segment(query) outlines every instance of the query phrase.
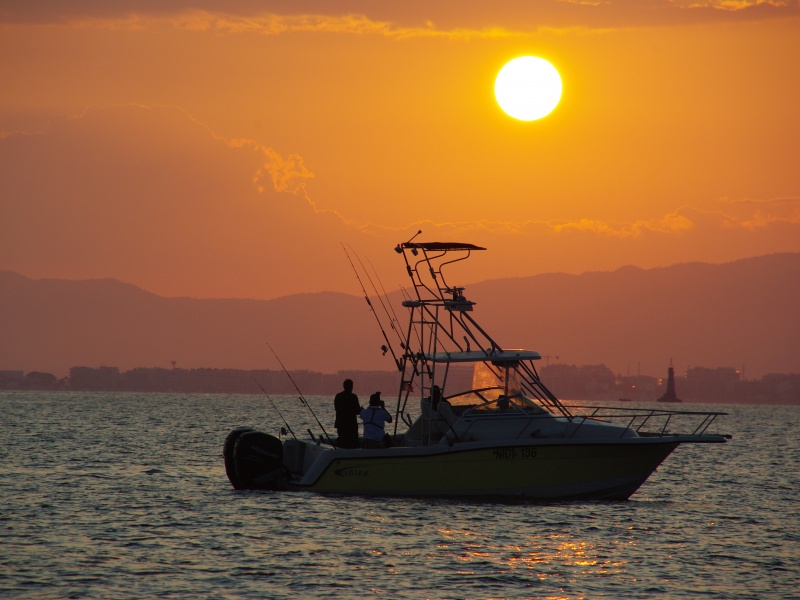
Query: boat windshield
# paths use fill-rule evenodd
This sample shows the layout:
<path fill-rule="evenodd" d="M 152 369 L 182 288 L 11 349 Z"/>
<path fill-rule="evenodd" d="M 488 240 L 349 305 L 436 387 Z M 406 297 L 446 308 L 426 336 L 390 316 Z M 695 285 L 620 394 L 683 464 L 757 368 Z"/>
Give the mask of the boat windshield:
<path fill-rule="evenodd" d="M 521 414 L 548 413 L 546 409 L 523 393 L 520 378 L 520 374 L 514 363 L 501 367 L 482 362 L 478 362 L 474 365 L 471 390 L 447 397 L 448 402 L 458 412 L 464 414 L 493 414 L 499 412 L 517 412 Z"/>
<path fill-rule="evenodd" d="M 498 387 L 503 390 L 507 390 L 507 394 L 511 395 L 520 392 L 519 374 L 516 368 L 498 368 L 484 362 L 476 362 L 473 367 L 472 386 L 473 390 L 487 389 L 493 387 Z"/>
<path fill-rule="evenodd" d="M 464 414 L 478 414 L 498 412 L 516 412 L 528 414 L 537 413 L 547 413 L 548 411 L 520 392 L 510 395 L 505 395 L 503 386 L 494 386 L 486 388 L 476 389 L 446 398 L 454 409 L 460 408 Z"/>

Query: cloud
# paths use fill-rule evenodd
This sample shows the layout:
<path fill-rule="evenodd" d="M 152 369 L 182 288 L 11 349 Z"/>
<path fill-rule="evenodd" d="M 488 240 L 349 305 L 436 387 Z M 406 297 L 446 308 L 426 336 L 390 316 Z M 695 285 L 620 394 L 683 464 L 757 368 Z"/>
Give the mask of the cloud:
<path fill-rule="evenodd" d="M 275 191 L 296 193 L 305 189 L 305 181 L 313 178 L 314 174 L 305 166 L 303 158 L 297 154 L 291 154 L 285 158 L 273 149 L 248 140 L 236 140 L 230 143 L 234 147 L 250 147 L 264 157 L 264 163 L 256 172 L 253 177 L 253 181 L 259 192 L 263 193 L 267 188 L 267 180 L 271 181 L 271 186 Z"/>
<path fill-rule="evenodd" d="M 640 220 L 624 223 L 611 223 L 601 220 L 583 219 L 573 222 L 547 223 L 546 227 L 555 234 L 571 231 L 579 231 L 620 238 L 639 237 L 650 234 L 656 234 L 678 236 L 700 230 L 704 231 L 730 229 L 750 230 L 767 227 L 774 224 L 800 225 L 800 198 L 784 198 L 771 200 L 743 200 L 735 201 L 735 205 L 750 208 L 737 214 L 702 209 L 686 205 L 653 219 Z"/>
<path fill-rule="evenodd" d="M 0 134 L 0 173 L 4 195 L 0 210 L 0 267 L 35 277 L 89 278 L 114 277 L 167 296 L 270 298 L 287 294 L 328 290 L 357 293 L 340 245 L 344 241 L 370 260 L 382 275 L 398 272 L 393 246 L 423 229 L 420 239 L 473 242 L 492 250 L 476 262 L 470 280 L 530 275 L 550 271 L 610 270 L 626 264 L 648 267 L 697 260 L 715 262 L 780 251 L 800 252 L 800 198 L 719 200 L 712 209 L 685 205 L 655 218 L 615 222 L 593 219 L 512 221 L 492 218 L 439 221 L 412 218 L 406 222 L 364 222 L 355 215 L 338 212 L 338 198 L 326 196 L 324 204 L 333 209 L 321 211 L 314 202 L 314 169 L 301 154 L 286 153 L 256 140 L 226 139 L 178 108 L 132 105 L 98 108 L 54 121 L 46 132 Z"/>
<path fill-rule="evenodd" d="M 509 38 L 528 34 L 529 32 L 514 31 L 498 26 L 468 28 L 470 27 L 439 28 L 430 23 L 416 26 L 402 25 L 395 22 L 376 20 L 362 14 L 305 14 L 301 15 L 268 13 L 243 16 L 220 12 L 193 10 L 170 15 L 133 13 L 114 17 L 80 16 L 69 19 L 66 23 L 72 27 L 86 29 L 100 29 L 112 31 L 149 31 L 170 28 L 183 31 L 221 35 L 253 34 L 264 36 L 275 36 L 293 34 L 331 34 L 379 37 L 398 40 L 417 38 L 434 38 L 454 40 Z"/>
<path fill-rule="evenodd" d="M 800 197 L 783 197 L 779 198 L 767 198 L 757 199 L 753 198 L 723 199 L 718 203 L 734 213 L 727 216 L 723 226 L 734 228 L 741 228 L 750 230 L 763 229 L 775 224 L 800 225 Z"/>
<path fill-rule="evenodd" d="M 800 226 L 800 198 L 784 198 L 771 200 L 751 200 L 725 201 L 724 204 L 750 208 L 737 213 L 702 209 L 686 205 L 652 219 L 641 219 L 619 222 L 611 222 L 597 219 L 583 218 L 573 221 L 538 221 L 534 220 L 518 221 L 479 221 L 440 223 L 421 221 L 407 224 L 397 229 L 403 231 L 427 227 L 462 235 L 477 233 L 495 236 L 514 236 L 522 238 L 536 238 L 545 235 L 551 238 L 576 234 L 598 238 L 612 238 L 623 240 L 636 238 L 669 236 L 677 239 L 688 234 L 701 232 L 705 235 L 712 231 L 732 230 L 736 229 L 744 232 L 779 224 L 790 226 Z M 359 228 L 365 231 L 378 230 L 385 232 L 390 229 L 362 223 Z M 796 250 L 800 250 L 799 243 Z"/>
<path fill-rule="evenodd" d="M 365 3 L 358 0 L 333 0 L 324 3 L 317 0 L 299 0 L 289 3 L 277 1 L 239 0 L 224 3 L 217 0 L 178 0 L 167 3 L 154 0 L 109 0 L 99 3 L 92 0 L 31 0 L 24 2 L 0 0 L 0 23 L 80 23 L 86 26 L 128 28 L 144 28 L 169 23 L 176 27 L 223 33 L 249 32 L 270 35 L 304 32 L 382 35 L 395 38 L 445 36 L 454 38 L 507 36 L 515 32 L 529 33 L 543 28 L 554 29 L 586 28 L 595 29 L 646 26 L 659 26 L 712 21 L 752 20 L 798 17 L 800 9 L 796 0 L 606 0 L 602 1 L 552 0 L 532 4 L 522 0 L 503 0 L 466 7 L 461 3 L 415 0 L 399 3 Z"/>
<path fill-rule="evenodd" d="M 773 211 L 762 208 L 740 216 L 685 206 L 653 219 L 641 219 L 614 223 L 601 220 L 585 218 L 573 221 L 514 221 L 488 220 L 453 222 L 416 221 L 394 228 L 373 224 L 353 224 L 362 231 L 378 236 L 394 232 L 408 232 L 420 229 L 429 231 L 433 230 L 446 235 L 465 236 L 474 235 L 535 240 L 544 237 L 551 241 L 561 238 L 579 235 L 584 238 L 625 240 L 679 238 L 689 235 L 701 237 L 728 230 L 737 230 L 744 235 L 751 230 L 767 228 L 773 225 L 800 226 L 800 198 L 789 203 L 792 209 Z M 800 251 L 799 243 L 784 251 Z M 758 206 L 774 206 L 766 201 Z"/>
<path fill-rule="evenodd" d="M 0 139 L 0 177 L 4 182 L 4 198 L 0 212 L 0 267 L 36 276 L 78 278 L 111 276 L 169 295 L 271 297 L 283 286 L 289 293 L 337 287 L 327 247 L 346 237 L 346 227 L 334 213 L 315 211 L 306 199 L 303 182 L 311 176 L 301 157 L 286 155 L 255 142 L 229 141 L 215 135 L 178 109 L 161 107 L 119 106 L 89 110 L 79 115 L 54 121 L 49 132 L 33 135 L 10 134 Z M 307 265 L 303 282 L 296 277 L 298 263 Z"/>

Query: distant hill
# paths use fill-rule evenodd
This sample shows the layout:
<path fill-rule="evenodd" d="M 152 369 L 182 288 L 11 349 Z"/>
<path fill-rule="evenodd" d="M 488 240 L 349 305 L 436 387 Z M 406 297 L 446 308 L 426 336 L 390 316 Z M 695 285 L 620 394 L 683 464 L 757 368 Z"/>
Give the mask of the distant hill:
<path fill-rule="evenodd" d="M 688 366 L 745 368 L 745 377 L 759 377 L 764 374 L 800 372 L 800 253 L 782 253 L 721 264 L 688 263 L 646 270 L 627 266 L 612 272 L 591 272 L 580 275 L 548 274 L 522 279 L 488 281 L 471 287 L 469 293 L 487 316 L 486 323 L 508 347 L 528 346 L 572 364 L 606 364 L 619 374 L 635 374 L 640 367 L 642 374 L 665 376 L 671 358 L 680 372 Z"/>
<path fill-rule="evenodd" d="M 663 375 L 671 358 L 679 372 L 689 366 L 745 366 L 747 377 L 800 371 L 800 253 L 770 255 L 723 264 L 683 264 L 647 270 L 627 266 L 613 272 L 593 272 L 580 275 L 546 274 L 527 278 L 494 280 L 468 286 L 466 297 L 478 302 L 475 315 L 505 347 L 528 347 L 550 357 L 545 361 L 575 364 L 605 364 L 618 373 Z M 33 280 L 12 272 L 0 271 L 0 370 L 48 371 L 63 376 L 71 366 L 169 367 L 173 360 L 183 368 L 204 367 L 250 369 L 279 368 L 266 343 L 273 345 L 287 368 L 332 373 L 341 370 L 393 370 L 392 361 L 379 352 L 383 339 L 363 298 L 339 293 L 300 294 L 267 301 L 164 298 L 115 280 Z M 399 304 L 399 292 L 389 296 Z"/>
<path fill-rule="evenodd" d="M 392 364 L 380 357 L 380 333 L 369 320 L 368 306 L 362 298 L 336 293 L 301 294 L 267 301 L 252 300 L 164 298 L 112 279 L 77 281 L 53 280 L 32 280 L 7 271 L 0 273 L 0 369 L 40 370 L 64 375 L 71 366 L 117 366 L 124 369 L 140 366 L 170 367 L 171 361 L 184 368 L 203 367 L 254 369 L 280 368 L 266 343 L 270 343 L 288 368 L 332 372 L 347 367 L 391 370 Z"/>

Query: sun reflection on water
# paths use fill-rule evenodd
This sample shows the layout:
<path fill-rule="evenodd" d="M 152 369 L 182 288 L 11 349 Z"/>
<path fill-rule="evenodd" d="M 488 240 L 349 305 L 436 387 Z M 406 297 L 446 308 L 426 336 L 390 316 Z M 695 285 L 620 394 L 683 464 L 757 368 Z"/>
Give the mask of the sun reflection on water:
<path fill-rule="evenodd" d="M 495 544 L 492 540 L 482 539 L 476 531 L 442 528 L 438 531 L 442 539 L 436 546 L 437 552 L 449 553 L 461 566 L 459 573 L 466 575 L 474 574 L 479 566 L 482 571 L 488 565 L 496 569 L 498 573 L 515 573 L 525 578 L 534 579 L 541 583 L 549 582 L 554 583 L 578 582 L 585 578 L 605 577 L 625 574 L 627 563 L 623 556 L 629 556 L 636 541 L 617 538 L 602 542 L 579 540 L 569 533 L 557 533 L 541 536 L 529 537 L 523 544 L 519 540 L 505 544 Z M 556 599 L 562 596 L 548 596 Z"/>

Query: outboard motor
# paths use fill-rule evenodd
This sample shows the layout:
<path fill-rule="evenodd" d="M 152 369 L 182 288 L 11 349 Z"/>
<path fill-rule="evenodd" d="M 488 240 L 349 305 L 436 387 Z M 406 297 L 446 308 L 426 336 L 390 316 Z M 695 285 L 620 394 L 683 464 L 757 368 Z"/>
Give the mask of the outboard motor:
<path fill-rule="evenodd" d="M 226 471 L 234 489 L 261 489 L 276 490 L 287 489 L 288 485 L 289 472 L 283 463 L 283 450 L 281 440 L 273 436 L 246 428 L 240 428 L 232 431 L 226 440 L 223 451 L 225 457 Z M 229 464 L 233 467 L 231 472 Z"/>
<path fill-rule="evenodd" d="M 234 455 L 235 444 L 239 437 L 244 433 L 254 431 L 251 427 L 240 427 L 232 430 L 226 438 L 223 447 L 223 456 L 226 473 L 234 489 L 244 489 L 240 483 L 236 473 L 236 469 Z"/>

